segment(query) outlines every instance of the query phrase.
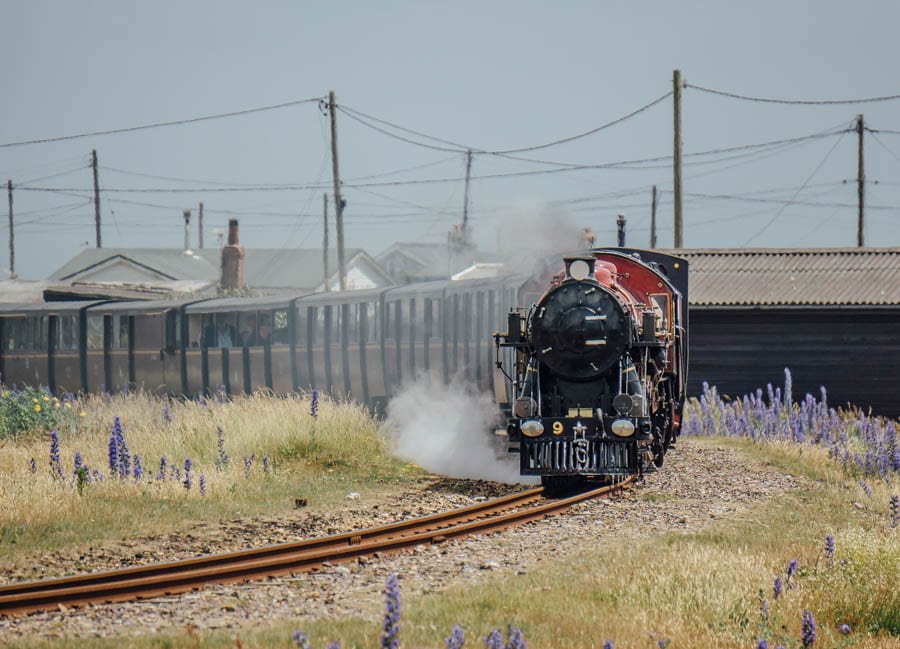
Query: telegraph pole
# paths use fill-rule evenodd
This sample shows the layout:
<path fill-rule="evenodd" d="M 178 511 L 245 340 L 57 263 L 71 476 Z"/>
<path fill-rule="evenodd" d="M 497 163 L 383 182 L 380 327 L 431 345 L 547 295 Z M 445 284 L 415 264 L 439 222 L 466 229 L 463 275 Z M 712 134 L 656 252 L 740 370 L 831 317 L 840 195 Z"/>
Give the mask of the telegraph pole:
<path fill-rule="evenodd" d="M 472 163 L 472 152 L 469 148 L 466 153 L 466 166 L 464 190 L 464 205 L 462 227 L 461 235 L 463 244 L 467 244 L 469 239 L 468 234 L 468 227 L 467 223 L 468 219 L 469 191 L 471 165 Z"/>
<path fill-rule="evenodd" d="M 8 181 L 8 200 L 9 210 L 8 214 L 9 218 L 9 253 L 10 265 L 9 267 L 10 279 L 15 278 L 15 260 L 14 237 L 13 201 L 12 182 L 10 178 Z"/>
<path fill-rule="evenodd" d="M 324 288 L 325 291 L 329 291 L 328 258 L 328 212 L 327 208 L 328 202 L 327 197 L 327 193 L 323 193 L 323 266 Z"/>
<path fill-rule="evenodd" d="M 653 184 L 652 189 L 651 214 L 650 237 L 650 248 L 653 249 L 657 246 L 656 222 L 657 200 L 657 186 Z"/>
<path fill-rule="evenodd" d="M 96 150 L 92 150 L 92 161 L 93 175 L 94 193 L 95 215 L 96 243 L 96 248 L 101 248 L 101 221 L 98 170 L 97 155 Z"/>
<path fill-rule="evenodd" d="M 198 231 L 199 235 L 198 240 L 198 249 L 202 249 L 204 244 L 203 239 L 203 202 L 199 202 L 198 225 Z"/>
<path fill-rule="evenodd" d="M 856 128 L 858 136 L 858 175 L 857 179 L 858 189 L 858 218 L 857 241 L 858 248 L 865 246 L 864 237 L 864 210 L 865 188 L 864 157 L 864 123 L 863 114 L 857 115 L 857 123 Z"/>
<path fill-rule="evenodd" d="M 624 214 L 621 213 L 617 215 L 617 243 L 618 247 L 625 247 L 625 228 L 626 220 Z"/>
<path fill-rule="evenodd" d="M 682 84 L 680 70 L 675 69 L 673 75 L 674 129 L 673 182 L 674 204 L 674 248 L 678 249 L 683 246 L 682 229 L 682 195 L 681 178 L 682 174 L 681 127 L 681 94 Z"/>
<path fill-rule="evenodd" d="M 337 142 L 336 111 L 334 91 L 329 91 L 329 109 L 331 121 L 331 137 L 333 180 L 333 195 L 334 199 L 337 236 L 337 248 L 340 284 L 340 291 L 346 290 L 346 273 L 344 253 L 343 210 L 343 201 L 340 191 L 340 184 Z"/>

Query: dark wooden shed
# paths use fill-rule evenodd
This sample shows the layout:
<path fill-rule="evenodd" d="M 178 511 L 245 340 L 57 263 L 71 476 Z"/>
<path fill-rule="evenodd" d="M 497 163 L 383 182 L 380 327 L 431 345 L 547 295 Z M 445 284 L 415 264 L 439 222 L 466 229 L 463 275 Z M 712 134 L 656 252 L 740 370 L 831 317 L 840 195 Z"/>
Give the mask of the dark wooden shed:
<path fill-rule="evenodd" d="M 689 395 L 699 395 L 704 381 L 716 386 L 720 394 L 738 397 L 770 384 L 783 387 L 786 367 L 791 371 L 794 401 L 810 393 L 821 399 L 820 388 L 825 386 L 830 406 L 855 405 L 884 416 L 900 417 L 898 382 L 900 378 L 900 248 L 850 248 L 846 249 L 683 250 L 678 253 L 690 261 L 690 342 Z"/>

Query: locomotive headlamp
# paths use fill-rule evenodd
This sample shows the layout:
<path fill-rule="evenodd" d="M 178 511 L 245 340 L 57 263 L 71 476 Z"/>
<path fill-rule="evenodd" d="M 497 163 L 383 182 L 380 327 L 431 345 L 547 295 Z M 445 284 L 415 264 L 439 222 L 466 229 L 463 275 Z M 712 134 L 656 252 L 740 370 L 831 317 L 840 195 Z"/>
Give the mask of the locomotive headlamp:
<path fill-rule="evenodd" d="M 537 437 L 543 434 L 544 430 L 543 424 L 538 420 L 528 420 L 521 423 L 521 430 L 522 434 L 528 437 Z"/>
<path fill-rule="evenodd" d="M 635 429 L 633 422 L 627 419 L 616 419 L 611 423 L 610 428 L 613 434 L 619 437 L 629 437 L 634 433 Z"/>

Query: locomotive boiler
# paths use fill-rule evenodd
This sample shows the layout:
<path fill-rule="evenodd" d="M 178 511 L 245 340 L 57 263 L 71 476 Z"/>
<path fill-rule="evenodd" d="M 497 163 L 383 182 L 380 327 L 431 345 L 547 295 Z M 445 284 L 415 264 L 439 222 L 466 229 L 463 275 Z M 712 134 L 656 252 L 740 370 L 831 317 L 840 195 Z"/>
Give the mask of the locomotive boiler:
<path fill-rule="evenodd" d="M 544 291 L 533 304 L 509 311 L 507 332 L 495 334 L 497 368 L 506 381 L 505 390 L 494 390 L 505 397 L 509 451 L 519 453 L 522 475 L 540 475 L 545 486 L 558 489 L 580 478 L 610 481 L 661 466 L 666 452 L 678 434 L 686 386 L 687 332 L 686 324 L 687 261 L 650 250 L 600 249 L 563 258 L 563 269 L 544 279 Z"/>

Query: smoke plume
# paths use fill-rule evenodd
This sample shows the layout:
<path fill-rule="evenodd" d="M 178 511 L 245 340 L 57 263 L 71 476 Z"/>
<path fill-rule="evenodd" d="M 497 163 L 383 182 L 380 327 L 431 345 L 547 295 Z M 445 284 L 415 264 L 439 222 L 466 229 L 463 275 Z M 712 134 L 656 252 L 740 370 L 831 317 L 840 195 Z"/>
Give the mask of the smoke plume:
<path fill-rule="evenodd" d="M 518 456 L 504 457 L 506 445 L 494 442 L 494 430 L 501 420 L 500 413 L 489 395 L 476 392 L 459 380 L 445 386 L 437 376 L 423 373 L 412 383 L 405 386 L 388 404 L 385 430 L 394 441 L 399 455 L 434 473 L 459 478 L 476 478 L 510 483 L 529 482 L 528 478 L 520 478 L 518 470 Z"/>

